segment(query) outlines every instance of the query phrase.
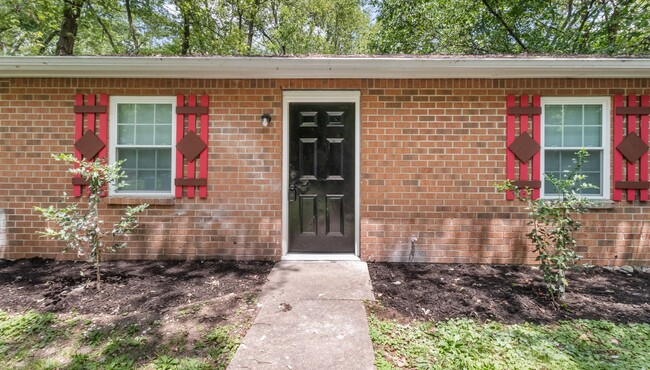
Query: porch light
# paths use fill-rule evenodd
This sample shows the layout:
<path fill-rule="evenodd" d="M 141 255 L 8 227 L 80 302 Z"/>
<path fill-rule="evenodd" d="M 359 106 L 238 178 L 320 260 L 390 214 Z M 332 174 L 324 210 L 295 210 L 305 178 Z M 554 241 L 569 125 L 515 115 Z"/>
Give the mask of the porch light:
<path fill-rule="evenodd" d="M 266 113 L 261 116 L 261 123 L 262 127 L 267 128 L 272 119 L 270 115 Z"/>

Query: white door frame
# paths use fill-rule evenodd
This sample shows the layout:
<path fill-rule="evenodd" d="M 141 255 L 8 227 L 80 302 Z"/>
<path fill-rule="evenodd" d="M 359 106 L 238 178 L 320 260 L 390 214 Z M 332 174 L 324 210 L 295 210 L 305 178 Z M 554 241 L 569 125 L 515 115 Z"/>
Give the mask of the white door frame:
<path fill-rule="evenodd" d="M 282 120 L 283 132 L 282 189 L 282 260 L 289 260 L 332 260 L 336 259 L 353 260 L 358 260 L 360 248 L 360 188 L 361 180 L 360 161 L 361 157 L 360 148 L 361 124 L 360 91 L 342 90 L 293 90 L 283 92 Z M 355 225 L 355 254 L 288 254 L 289 216 L 288 188 L 289 182 L 289 104 L 300 102 L 323 103 L 355 103 L 355 109 Z"/>

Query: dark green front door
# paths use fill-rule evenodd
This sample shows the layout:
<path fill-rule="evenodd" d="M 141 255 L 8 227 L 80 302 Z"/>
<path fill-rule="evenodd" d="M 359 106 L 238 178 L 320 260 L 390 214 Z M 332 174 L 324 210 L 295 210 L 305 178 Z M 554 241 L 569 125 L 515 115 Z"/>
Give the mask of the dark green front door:
<path fill-rule="evenodd" d="M 291 103 L 289 107 L 289 220 L 289 252 L 310 253 L 355 253 L 355 115 L 354 103 Z"/>

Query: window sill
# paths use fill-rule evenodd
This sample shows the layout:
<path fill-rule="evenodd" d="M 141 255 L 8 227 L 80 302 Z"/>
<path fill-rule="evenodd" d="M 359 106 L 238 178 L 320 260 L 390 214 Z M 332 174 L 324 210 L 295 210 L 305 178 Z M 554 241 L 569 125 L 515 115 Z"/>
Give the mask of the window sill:
<path fill-rule="evenodd" d="M 586 198 L 592 203 L 586 208 L 595 210 L 600 209 L 613 209 L 615 204 L 615 202 L 611 200 L 601 199 L 592 199 Z M 543 200 L 549 201 L 558 200 L 555 198 L 539 198 Z"/>
<path fill-rule="evenodd" d="M 150 205 L 170 205 L 170 206 L 175 204 L 175 198 L 172 196 L 165 197 L 163 196 L 150 197 L 142 196 L 108 196 L 107 203 L 111 205 L 137 205 L 141 204 L 146 203 Z"/>
<path fill-rule="evenodd" d="M 611 200 L 594 200 L 590 206 L 587 208 L 596 210 L 597 209 L 613 209 L 614 207 L 615 202 Z"/>

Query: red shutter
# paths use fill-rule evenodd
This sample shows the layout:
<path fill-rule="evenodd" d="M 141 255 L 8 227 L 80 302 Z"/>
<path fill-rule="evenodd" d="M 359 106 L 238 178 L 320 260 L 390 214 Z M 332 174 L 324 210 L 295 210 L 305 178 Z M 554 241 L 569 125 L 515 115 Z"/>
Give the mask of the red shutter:
<path fill-rule="evenodd" d="M 650 186 L 648 179 L 648 152 L 650 101 L 650 96 L 639 96 L 631 95 L 627 97 L 627 106 L 625 106 L 625 98 L 618 94 L 614 99 L 614 150 L 613 169 L 614 185 L 613 200 L 620 202 L 625 191 L 627 201 L 635 201 L 637 189 L 639 192 L 639 200 L 648 201 L 648 190 Z"/>
<path fill-rule="evenodd" d="M 207 198 L 208 145 L 209 103 L 207 94 L 200 97 L 200 105 L 197 106 L 197 98 L 194 94 L 187 97 L 187 104 L 184 96 L 180 94 L 177 98 L 177 107 L 176 138 L 177 136 L 176 154 L 175 196 L 180 199 L 183 195 L 183 188 L 186 188 L 186 197 L 195 198 L 195 188 L 198 187 L 200 198 Z M 199 162 L 198 176 L 197 177 L 196 162 L 197 157 Z M 199 124 L 197 128 L 197 116 L 200 116 Z"/>
<path fill-rule="evenodd" d="M 107 158 L 108 121 L 107 117 L 108 103 L 108 96 L 104 94 L 99 95 L 99 104 L 96 104 L 96 96 L 93 94 L 86 95 L 86 103 L 84 106 L 84 95 L 78 93 L 75 98 L 75 104 L 74 108 L 75 116 L 75 135 L 74 154 L 77 159 L 85 159 L 91 161 L 97 158 Z M 83 186 L 87 185 L 86 180 L 77 175 L 72 180 L 74 187 L 74 196 L 77 197 L 81 196 Z"/>
<path fill-rule="evenodd" d="M 539 198 L 541 185 L 540 150 L 541 122 L 540 123 L 541 109 L 540 96 L 532 96 L 530 103 L 528 95 L 522 95 L 519 99 L 519 104 L 515 95 L 509 95 L 507 99 L 506 162 L 506 178 L 519 187 L 533 189 L 531 196 L 535 199 Z M 516 197 L 511 191 L 506 194 L 507 200 L 512 200 Z M 530 131 L 530 118 L 532 118 L 532 136 Z M 517 136 L 516 122 L 519 121 L 519 128 Z"/>

